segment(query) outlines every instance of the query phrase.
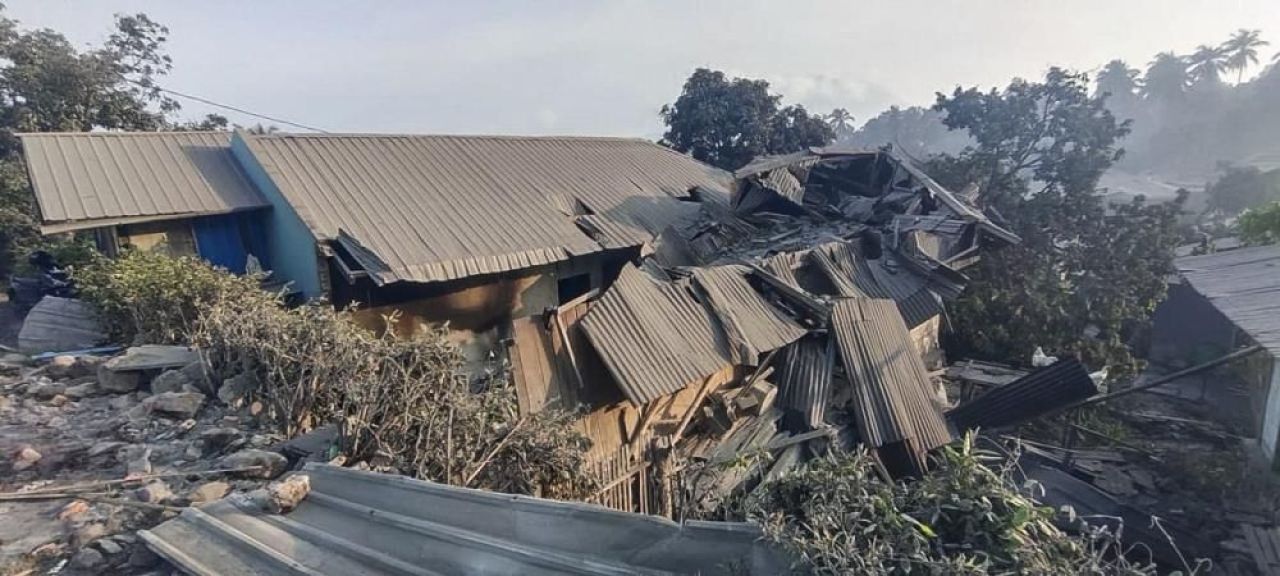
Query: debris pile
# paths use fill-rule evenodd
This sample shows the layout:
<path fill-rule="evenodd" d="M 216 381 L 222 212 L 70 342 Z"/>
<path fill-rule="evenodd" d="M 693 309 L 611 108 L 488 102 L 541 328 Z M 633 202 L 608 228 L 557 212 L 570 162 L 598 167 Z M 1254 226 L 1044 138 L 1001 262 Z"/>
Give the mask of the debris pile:
<path fill-rule="evenodd" d="M 17 570 L 24 562 L 37 567 L 63 566 L 64 573 L 139 573 L 154 568 L 159 559 L 141 543 L 134 531 L 159 523 L 183 508 L 207 504 L 231 493 L 256 489 L 287 471 L 289 459 L 270 449 L 283 438 L 260 426 L 251 406 L 234 409 L 217 400 L 218 386 L 213 383 L 199 354 L 188 347 L 145 346 L 129 349 L 115 357 L 60 355 L 37 367 L 22 355 L 7 355 L 0 364 L 0 513 L 7 520 L 0 527 L 0 565 Z"/>

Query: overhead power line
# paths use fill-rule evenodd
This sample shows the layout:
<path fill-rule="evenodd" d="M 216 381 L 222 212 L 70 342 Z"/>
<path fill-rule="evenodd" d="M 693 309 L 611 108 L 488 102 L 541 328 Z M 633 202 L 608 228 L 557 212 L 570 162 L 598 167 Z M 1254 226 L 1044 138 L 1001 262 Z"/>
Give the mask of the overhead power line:
<path fill-rule="evenodd" d="M 221 103 L 205 98 L 157 86 L 147 86 L 139 82 L 126 78 L 127 82 L 149 89 L 154 89 L 175 96 L 188 99 L 208 105 L 232 111 L 264 120 L 320 133 L 329 133 L 327 130 L 267 115 L 254 112 L 241 108 Z"/>

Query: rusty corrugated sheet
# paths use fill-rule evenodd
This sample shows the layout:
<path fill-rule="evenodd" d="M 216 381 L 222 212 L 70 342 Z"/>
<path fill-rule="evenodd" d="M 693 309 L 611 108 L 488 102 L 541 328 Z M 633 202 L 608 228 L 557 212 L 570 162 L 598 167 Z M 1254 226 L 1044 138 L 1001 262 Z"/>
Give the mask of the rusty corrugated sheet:
<path fill-rule="evenodd" d="M 823 425 L 826 406 L 829 398 L 835 355 L 830 338 L 824 334 L 810 334 L 788 346 L 781 357 L 778 373 L 773 377 L 778 383 L 778 403 L 785 410 L 784 421 L 789 427 L 798 424 L 797 428 L 814 429 Z"/>
<path fill-rule="evenodd" d="M 947 416 L 959 430 L 1008 426 L 1034 418 L 1055 409 L 1080 401 L 1097 393 L 1097 388 L 1084 366 L 1074 358 L 1066 358 L 1046 367 L 1042 367 L 1011 383 L 995 388 L 976 398 L 948 412 Z"/>
<path fill-rule="evenodd" d="M 626 266 L 612 286 L 581 320 L 580 327 L 628 399 L 639 405 L 681 389 L 730 365 L 728 359 L 715 350 L 715 340 L 706 338 L 707 333 L 714 330 L 706 313 L 693 298 L 669 285 L 654 280 L 634 266 Z"/>
<path fill-rule="evenodd" d="M 682 200 L 694 186 L 727 191 L 729 174 L 644 140 L 608 138 L 382 135 L 243 135 L 251 151 L 317 238 L 330 241 L 343 231 L 385 263 L 385 268 L 368 271 L 376 281 L 439 281 L 526 268 L 601 250 L 601 246 L 577 228 L 565 211 L 571 198 L 595 215 L 655 234 L 695 219 L 698 207 Z"/>
<path fill-rule="evenodd" d="M 209 215 L 264 207 L 268 205 L 248 181 L 229 151 L 230 134 L 223 132 L 172 132 L 110 133 L 44 133 L 19 135 L 45 233 L 60 232 L 115 224 L 143 222 L 167 217 Z"/>
<path fill-rule="evenodd" d="M 932 398 L 931 386 L 924 366 L 910 339 L 908 331 L 893 301 L 884 299 L 846 298 L 838 301 L 833 310 L 832 331 L 847 376 L 853 389 L 853 403 L 858 431 L 864 444 L 875 448 L 906 442 L 914 449 L 918 466 L 922 462 L 922 453 L 951 441 L 952 435 L 940 409 Z"/>
<path fill-rule="evenodd" d="M 732 349 L 737 355 L 734 359 L 743 364 L 755 365 L 760 355 L 794 342 L 808 331 L 774 306 L 752 287 L 745 277 L 747 269 L 741 266 L 717 266 L 694 269 L 692 277 L 694 283 L 708 299 L 708 303 L 725 331 Z"/>

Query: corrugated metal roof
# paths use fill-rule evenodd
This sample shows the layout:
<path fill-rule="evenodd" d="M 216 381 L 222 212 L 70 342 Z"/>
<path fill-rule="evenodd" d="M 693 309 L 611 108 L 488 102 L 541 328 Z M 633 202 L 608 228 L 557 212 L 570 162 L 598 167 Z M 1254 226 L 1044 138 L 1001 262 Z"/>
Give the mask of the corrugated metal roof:
<path fill-rule="evenodd" d="M 328 574 L 371 576 L 392 575 L 539 575 L 564 574 L 599 575 L 696 573 L 714 575 L 745 574 L 759 575 L 785 573 L 788 560 L 783 552 L 765 543 L 757 526 L 741 523 L 690 521 L 680 524 L 659 517 L 616 511 L 595 505 L 481 491 L 319 464 L 307 465 L 312 492 L 288 515 L 267 514 L 255 509 L 247 499 L 235 496 L 198 508 L 187 508 L 181 515 L 139 535 L 149 547 L 187 573 L 202 576 L 245 574 L 294 576 Z"/>
<path fill-rule="evenodd" d="M 1082 364 L 1074 358 L 1066 358 L 1048 366 L 1040 368 L 1008 384 L 995 388 L 947 413 L 948 418 L 961 430 L 1001 427 L 1016 424 L 1036 417 L 1049 411 L 1087 398 L 1097 393 L 1097 387 Z"/>
<path fill-rule="evenodd" d="M 1175 266 L 1192 287 L 1232 322 L 1273 355 L 1280 356 L 1280 244 L 1276 245 L 1237 249 L 1229 251 L 1176 259 Z"/>
<path fill-rule="evenodd" d="M 832 329 L 845 371 L 853 388 L 853 404 L 857 419 L 857 425 L 862 441 L 872 448 L 910 440 L 921 450 L 928 450 L 951 441 L 951 434 L 939 408 L 932 398 L 931 387 L 923 362 L 912 344 L 907 328 L 892 300 L 860 298 L 848 298 L 837 301 L 833 310 Z"/>
<path fill-rule="evenodd" d="M 830 338 L 822 334 L 810 334 L 787 347 L 782 356 L 779 373 L 775 378 L 778 382 L 778 403 L 787 412 L 785 418 L 788 424 L 798 420 L 806 429 L 815 429 L 823 425 L 826 405 L 828 401 L 835 357 Z"/>
<path fill-rule="evenodd" d="M 20 135 L 29 174 L 46 232 L 66 231 L 127 222 L 141 222 L 178 215 L 191 216 L 217 214 L 269 206 L 249 182 L 229 151 L 230 134 L 223 132 L 172 132 L 110 133 L 33 133 Z"/>
<path fill-rule="evenodd" d="M 708 302 L 726 333 L 730 343 L 730 349 L 738 353 L 737 362 L 749 365 L 755 365 L 760 355 L 789 344 L 803 336 L 807 331 L 794 320 L 781 312 L 752 287 L 745 277 L 747 269 L 741 265 L 694 268 L 692 277 L 695 284 L 708 297 Z"/>
<path fill-rule="evenodd" d="M 686 291 L 654 280 L 632 265 L 623 269 L 618 278 L 580 322 L 581 328 L 628 399 L 639 405 L 673 392 L 719 371 L 730 365 L 726 352 L 717 349 L 714 322 L 707 311 Z"/>
<path fill-rule="evenodd" d="M 907 266 L 905 261 L 886 250 L 881 258 L 868 261 L 851 242 L 831 242 L 814 248 L 810 253 L 810 258 L 832 282 L 840 296 L 891 299 L 897 303 L 904 319 L 909 327 L 914 327 L 943 312 L 940 300 L 927 288 L 927 279 L 918 275 L 913 267 Z"/>
<path fill-rule="evenodd" d="M 729 184 L 728 174 L 645 140 L 608 138 L 381 135 L 274 135 L 243 135 L 252 152 L 318 239 L 334 239 L 342 230 L 379 257 L 387 267 L 369 272 L 380 282 L 407 281 L 431 282 L 518 269 L 564 260 L 572 255 L 596 252 L 602 248 L 579 229 L 564 211 L 572 197 L 594 215 L 657 234 L 669 226 L 686 224 L 696 217 L 698 207 L 682 200 L 694 186 L 725 190 Z M 631 235 L 609 234 L 611 246 Z"/>

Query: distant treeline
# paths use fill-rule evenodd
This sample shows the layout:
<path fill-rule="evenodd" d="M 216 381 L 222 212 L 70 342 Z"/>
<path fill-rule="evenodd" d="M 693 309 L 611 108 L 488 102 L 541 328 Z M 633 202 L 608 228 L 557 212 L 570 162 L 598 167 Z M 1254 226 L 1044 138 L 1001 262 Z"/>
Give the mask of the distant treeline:
<path fill-rule="evenodd" d="M 1201 45 L 1192 54 L 1159 53 L 1141 71 L 1121 60 L 1111 60 L 1094 77 L 1096 92 L 1109 94 L 1108 106 L 1119 119 L 1132 121 L 1132 133 L 1122 142 L 1126 153 L 1116 169 L 1132 172 L 1149 172 L 1179 179 L 1210 180 L 1225 170 L 1224 165 L 1251 166 L 1266 171 L 1280 167 L 1280 55 L 1259 55 L 1268 44 L 1256 30 L 1241 30 L 1219 45 Z M 970 143 L 967 134 L 947 131 L 936 110 L 920 107 L 892 108 L 873 118 L 842 140 L 861 146 L 878 146 L 889 142 L 910 155 L 920 157 L 942 152 L 955 153 Z M 1246 81 L 1246 74 L 1263 65 L 1263 72 Z"/>

